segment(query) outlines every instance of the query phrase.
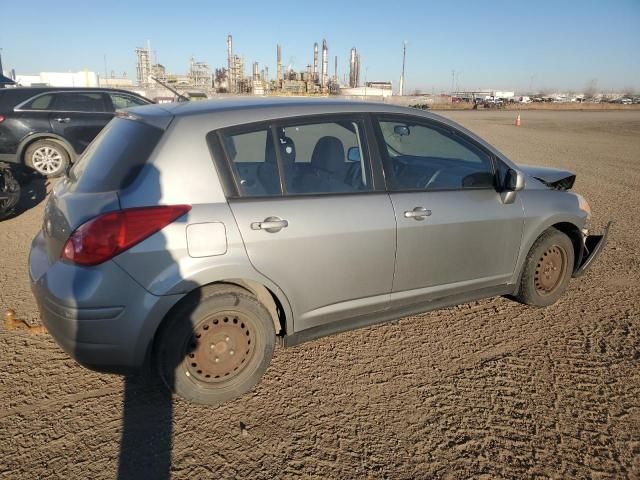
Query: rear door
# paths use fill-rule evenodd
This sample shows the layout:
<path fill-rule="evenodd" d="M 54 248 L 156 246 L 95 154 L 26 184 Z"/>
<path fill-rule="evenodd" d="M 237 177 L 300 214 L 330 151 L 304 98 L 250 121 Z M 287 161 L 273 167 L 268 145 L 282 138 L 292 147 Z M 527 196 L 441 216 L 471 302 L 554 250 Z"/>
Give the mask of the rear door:
<path fill-rule="evenodd" d="M 87 146 L 100 132 L 113 117 L 113 109 L 110 101 L 103 92 L 77 91 L 64 91 L 53 94 L 53 101 L 49 118 L 52 130 L 69 141 L 77 154 L 82 153 Z"/>
<path fill-rule="evenodd" d="M 398 228 L 397 260 L 393 291 L 398 297 L 422 300 L 504 284 L 509 280 L 514 271 L 521 240 L 524 216 L 520 200 L 510 204 L 502 203 L 498 190 L 493 156 L 461 132 L 447 125 L 418 117 L 417 116 L 380 116 L 377 123 L 386 181 L 395 212 Z"/>
<path fill-rule="evenodd" d="M 217 140 L 227 159 L 227 165 L 233 178 L 229 202 L 244 241 L 248 255 L 254 267 L 278 285 L 287 295 L 294 312 L 295 332 L 385 309 L 391 290 L 394 266 L 396 226 L 391 202 L 381 185 L 374 185 L 366 139 L 364 119 L 357 116 L 322 116 L 224 131 L 218 134 Z"/>

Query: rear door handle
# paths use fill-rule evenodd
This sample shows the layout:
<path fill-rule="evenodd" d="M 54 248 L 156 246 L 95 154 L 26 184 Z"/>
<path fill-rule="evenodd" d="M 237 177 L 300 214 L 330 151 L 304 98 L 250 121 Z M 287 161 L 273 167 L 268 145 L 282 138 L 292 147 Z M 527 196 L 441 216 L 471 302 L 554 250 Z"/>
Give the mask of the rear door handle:
<path fill-rule="evenodd" d="M 284 228 L 288 227 L 288 221 L 277 217 L 272 216 L 266 218 L 261 222 L 255 222 L 251 223 L 251 230 L 264 230 L 270 233 L 275 233 L 279 231 Z"/>
<path fill-rule="evenodd" d="M 429 210 L 423 207 L 416 207 L 412 210 L 404 212 L 404 217 L 407 218 L 413 218 L 417 220 L 423 220 L 425 216 L 426 217 L 431 216 L 432 212 Z"/>
<path fill-rule="evenodd" d="M 56 121 L 60 123 L 68 123 L 70 120 L 70 118 L 68 117 L 64 118 L 56 118 Z"/>

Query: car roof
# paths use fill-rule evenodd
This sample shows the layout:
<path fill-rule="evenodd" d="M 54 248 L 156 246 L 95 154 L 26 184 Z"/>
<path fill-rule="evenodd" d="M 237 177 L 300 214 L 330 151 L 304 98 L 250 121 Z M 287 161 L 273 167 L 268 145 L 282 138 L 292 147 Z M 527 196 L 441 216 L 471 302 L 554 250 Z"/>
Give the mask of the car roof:
<path fill-rule="evenodd" d="M 286 97 L 227 97 L 227 98 L 193 102 L 179 102 L 159 104 L 137 107 L 132 107 L 126 110 L 137 115 L 151 117 L 169 116 L 174 117 L 186 117 L 220 113 L 225 112 L 233 112 L 241 115 L 246 112 L 247 121 L 259 113 L 264 114 L 279 114 L 283 110 L 284 116 L 294 116 L 323 113 L 353 113 L 357 112 L 398 113 L 409 113 L 424 116 L 438 117 L 416 109 L 382 103 L 330 98 Z"/>
<path fill-rule="evenodd" d="M 50 92 L 65 91 L 74 91 L 83 92 L 90 91 L 113 92 L 133 94 L 134 95 L 141 96 L 135 92 L 128 90 L 104 87 L 66 87 L 44 86 L 38 86 L 36 87 L 21 87 L 9 88 L 0 90 L 0 93 L 9 93 L 13 92 L 17 94 L 26 92 L 36 94 Z"/>

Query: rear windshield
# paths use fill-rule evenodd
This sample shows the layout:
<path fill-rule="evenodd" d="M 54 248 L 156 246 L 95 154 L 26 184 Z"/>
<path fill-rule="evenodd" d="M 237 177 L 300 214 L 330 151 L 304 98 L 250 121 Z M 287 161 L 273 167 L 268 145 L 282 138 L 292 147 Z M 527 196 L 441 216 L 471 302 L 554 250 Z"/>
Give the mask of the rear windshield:
<path fill-rule="evenodd" d="M 163 130 L 135 120 L 115 117 L 108 124 L 87 148 L 83 154 L 70 171 L 70 178 L 74 185 L 75 190 L 81 192 L 100 192 L 124 189 L 133 181 L 161 138 Z"/>

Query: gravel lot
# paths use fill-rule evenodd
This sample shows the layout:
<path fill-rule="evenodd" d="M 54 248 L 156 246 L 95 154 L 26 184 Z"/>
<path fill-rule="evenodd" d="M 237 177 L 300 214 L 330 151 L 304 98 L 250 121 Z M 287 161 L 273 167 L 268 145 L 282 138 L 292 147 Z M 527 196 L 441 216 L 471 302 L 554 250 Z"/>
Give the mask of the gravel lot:
<path fill-rule="evenodd" d="M 448 112 L 446 114 L 490 141 L 517 162 L 561 167 L 578 172 L 575 190 L 585 195 L 595 212 L 591 227 L 597 231 L 611 218 L 615 223 L 608 248 L 587 276 L 572 281 L 569 291 L 559 303 L 546 309 L 532 309 L 498 297 L 316 341 L 290 349 L 279 349 L 263 381 L 254 391 L 219 408 L 206 408 L 167 398 L 139 380 L 96 374 L 78 366 L 46 335 L 0 327 L 0 478 L 14 479 L 183 478 L 525 478 L 640 478 L 640 112 L 523 112 L 523 127 L 514 127 L 515 112 Z M 39 227 L 43 208 L 43 185 L 34 181 L 26 191 L 21 215 L 0 223 L 0 312 L 12 307 L 22 319 L 38 318 L 28 284 L 27 258 L 30 241 Z"/>

